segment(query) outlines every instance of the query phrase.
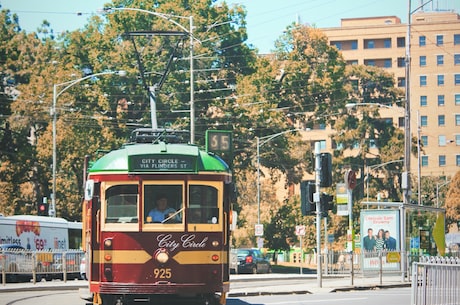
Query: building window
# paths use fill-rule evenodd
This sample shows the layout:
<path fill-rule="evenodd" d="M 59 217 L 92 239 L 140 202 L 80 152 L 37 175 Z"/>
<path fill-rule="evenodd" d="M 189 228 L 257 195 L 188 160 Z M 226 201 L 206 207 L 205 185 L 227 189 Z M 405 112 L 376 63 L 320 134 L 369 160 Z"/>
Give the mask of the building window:
<path fill-rule="evenodd" d="M 455 104 L 456 106 L 460 106 L 460 94 L 455 94 L 454 99 L 455 97 Z"/>
<path fill-rule="evenodd" d="M 352 42 L 351 40 L 351 49 L 353 50 L 357 50 L 358 48 L 358 42 L 357 40 L 353 40 Z"/>
<path fill-rule="evenodd" d="M 455 85 L 460 85 L 460 74 L 456 74 L 455 73 L 454 78 Z"/>
<path fill-rule="evenodd" d="M 419 63 L 420 67 L 422 67 L 426 66 L 426 56 L 420 56 L 419 59 Z"/>
<path fill-rule="evenodd" d="M 454 45 L 460 45 L 460 34 L 454 34 Z"/>
<path fill-rule="evenodd" d="M 421 137 L 421 144 L 425 147 L 429 146 L 428 145 L 428 136 L 424 136 L 426 135 L 422 136 Z"/>
<path fill-rule="evenodd" d="M 425 75 L 421 75 L 420 78 L 420 86 L 423 87 L 427 86 L 427 76 Z"/>
<path fill-rule="evenodd" d="M 398 67 L 405 67 L 405 58 L 403 57 L 398 57 L 397 59 L 397 63 Z"/>
<path fill-rule="evenodd" d="M 438 46 L 442 46 L 443 44 L 443 35 L 436 35 L 436 45 Z"/>
<path fill-rule="evenodd" d="M 405 87 L 405 77 L 398 77 L 397 82 L 398 87 Z"/>
<path fill-rule="evenodd" d="M 460 155 L 456 155 L 456 166 L 460 166 Z"/>
<path fill-rule="evenodd" d="M 406 41 L 405 37 L 397 37 L 397 46 L 398 48 L 405 47 L 405 39 Z"/>
<path fill-rule="evenodd" d="M 455 135 L 455 142 L 457 146 L 460 146 L 460 134 L 456 134 L 458 135 Z"/>
<path fill-rule="evenodd" d="M 384 68 L 391 68 L 392 66 L 392 60 L 390 59 L 385 59 L 384 62 Z"/>
<path fill-rule="evenodd" d="M 460 65 L 460 54 L 454 54 L 454 64 L 456 65 Z"/>
<path fill-rule="evenodd" d="M 347 65 L 358 65 L 358 60 L 348 60 L 346 61 Z"/>
<path fill-rule="evenodd" d="M 437 82 L 438 86 L 443 86 L 444 84 L 444 75 L 437 75 Z"/>
<path fill-rule="evenodd" d="M 420 106 L 422 107 L 426 107 L 427 105 L 427 96 L 420 96 Z"/>
<path fill-rule="evenodd" d="M 439 66 L 444 65 L 444 55 L 438 55 L 436 57 L 438 67 Z"/>
<path fill-rule="evenodd" d="M 440 168 L 442 166 L 446 166 L 446 156 L 444 155 L 439 155 L 439 164 Z"/>
<path fill-rule="evenodd" d="M 389 38 L 385 39 L 384 40 L 384 48 L 391 48 L 391 39 Z"/>
<path fill-rule="evenodd" d="M 444 135 L 439 135 L 438 138 L 438 146 L 446 146 L 446 136 Z"/>
<path fill-rule="evenodd" d="M 420 47 L 425 46 L 426 46 L 426 36 L 419 36 L 419 45 Z"/>
<path fill-rule="evenodd" d="M 375 66 L 375 60 L 371 59 L 367 60 L 364 61 L 365 65 L 370 66 Z"/>
<path fill-rule="evenodd" d="M 445 104 L 445 96 L 443 95 L 438 95 L 437 99 L 438 101 L 438 106 L 444 106 Z"/>
<path fill-rule="evenodd" d="M 340 42 L 332 42 L 332 45 L 336 47 L 338 50 L 342 50 L 342 43 Z"/>
<path fill-rule="evenodd" d="M 456 126 L 460 126 L 460 114 L 455 114 L 455 122 Z"/>
<path fill-rule="evenodd" d="M 422 167 L 427 167 L 428 165 L 428 156 L 421 156 L 421 163 Z"/>
<path fill-rule="evenodd" d="M 438 115 L 438 126 L 445 126 L 445 115 Z"/>
<path fill-rule="evenodd" d="M 326 140 L 322 140 L 318 142 L 320 143 L 320 149 L 322 150 L 326 150 L 327 146 L 326 148 Z"/>
<path fill-rule="evenodd" d="M 428 123 L 428 117 L 426 116 L 421 116 L 420 118 L 421 122 L 420 123 L 422 127 L 427 127 Z"/>
<path fill-rule="evenodd" d="M 367 49 L 371 49 L 375 48 L 375 44 L 374 40 L 365 40 L 364 43 L 364 48 Z"/>

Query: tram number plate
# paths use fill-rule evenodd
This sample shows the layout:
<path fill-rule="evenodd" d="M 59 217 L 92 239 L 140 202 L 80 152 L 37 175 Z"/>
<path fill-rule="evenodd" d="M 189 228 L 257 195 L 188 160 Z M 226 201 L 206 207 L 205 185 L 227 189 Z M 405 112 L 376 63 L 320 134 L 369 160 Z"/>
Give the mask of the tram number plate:
<path fill-rule="evenodd" d="M 172 274 L 172 273 L 170 268 L 155 268 L 153 271 L 155 278 L 166 279 L 164 278 L 168 279 L 171 278 Z"/>

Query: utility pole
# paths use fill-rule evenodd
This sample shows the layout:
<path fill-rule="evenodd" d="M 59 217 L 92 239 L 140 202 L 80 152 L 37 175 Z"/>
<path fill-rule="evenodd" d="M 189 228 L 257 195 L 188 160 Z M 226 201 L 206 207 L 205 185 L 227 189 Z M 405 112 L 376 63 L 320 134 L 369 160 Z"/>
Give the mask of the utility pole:
<path fill-rule="evenodd" d="M 316 205 L 316 229 L 317 241 L 316 239 L 317 247 L 317 283 L 319 288 L 323 287 L 322 286 L 322 275 L 321 252 L 321 206 L 320 201 L 321 167 L 321 159 L 320 146 L 320 142 L 315 142 L 315 192 L 313 198 Z"/>

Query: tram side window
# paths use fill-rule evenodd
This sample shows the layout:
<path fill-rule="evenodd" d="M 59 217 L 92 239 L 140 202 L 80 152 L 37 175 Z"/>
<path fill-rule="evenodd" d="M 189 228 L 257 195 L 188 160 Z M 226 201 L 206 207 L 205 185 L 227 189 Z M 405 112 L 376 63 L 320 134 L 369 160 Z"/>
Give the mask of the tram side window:
<path fill-rule="evenodd" d="M 205 185 L 191 185 L 189 191 L 189 206 L 187 210 L 188 223 L 198 223 L 215 224 L 219 222 L 218 197 L 218 192 L 216 188 L 211 186 Z"/>
<path fill-rule="evenodd" d="M 107 223 L 136 223 L 138 220 L 138 210 L 137 206 L 138 202 L 138 185 L 118 185 L 112 186 L 106 190 L 106 220 Z"/>
<path fill-rule="evenodd" d="M 145 223 L 182 223 L 183 201 L 183 185 L 172 185 L 168 184 L 156 185 L 145 184 L 143 192 Z"/>

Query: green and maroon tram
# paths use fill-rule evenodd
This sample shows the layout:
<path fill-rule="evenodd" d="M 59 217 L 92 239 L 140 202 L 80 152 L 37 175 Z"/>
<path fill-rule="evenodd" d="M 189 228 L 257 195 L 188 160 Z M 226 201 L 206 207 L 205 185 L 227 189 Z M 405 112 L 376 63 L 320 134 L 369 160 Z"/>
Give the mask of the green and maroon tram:
<path fill-rule="evenodd" d="M 84 244 L 87 255 L 87 275 L 93 304 L 125 304 L 137 301 L 168 300 L 172 298 L 200 299 L 205 304 L 225 304 L 226 294 L 229 290 L 229 261 L 230 189 L 232 177 L 228 165 L 220 158 L 212 153 L 201 150 L 196 145 L 167 143 L 172 138 L 142 133 L 137 133 L 136 139 L 117 150 L 111 151 L 93 163 L 88 169 L 83 207 Z M 161 210 L 160 205 L 167 205 L 168 213 Z"/>

